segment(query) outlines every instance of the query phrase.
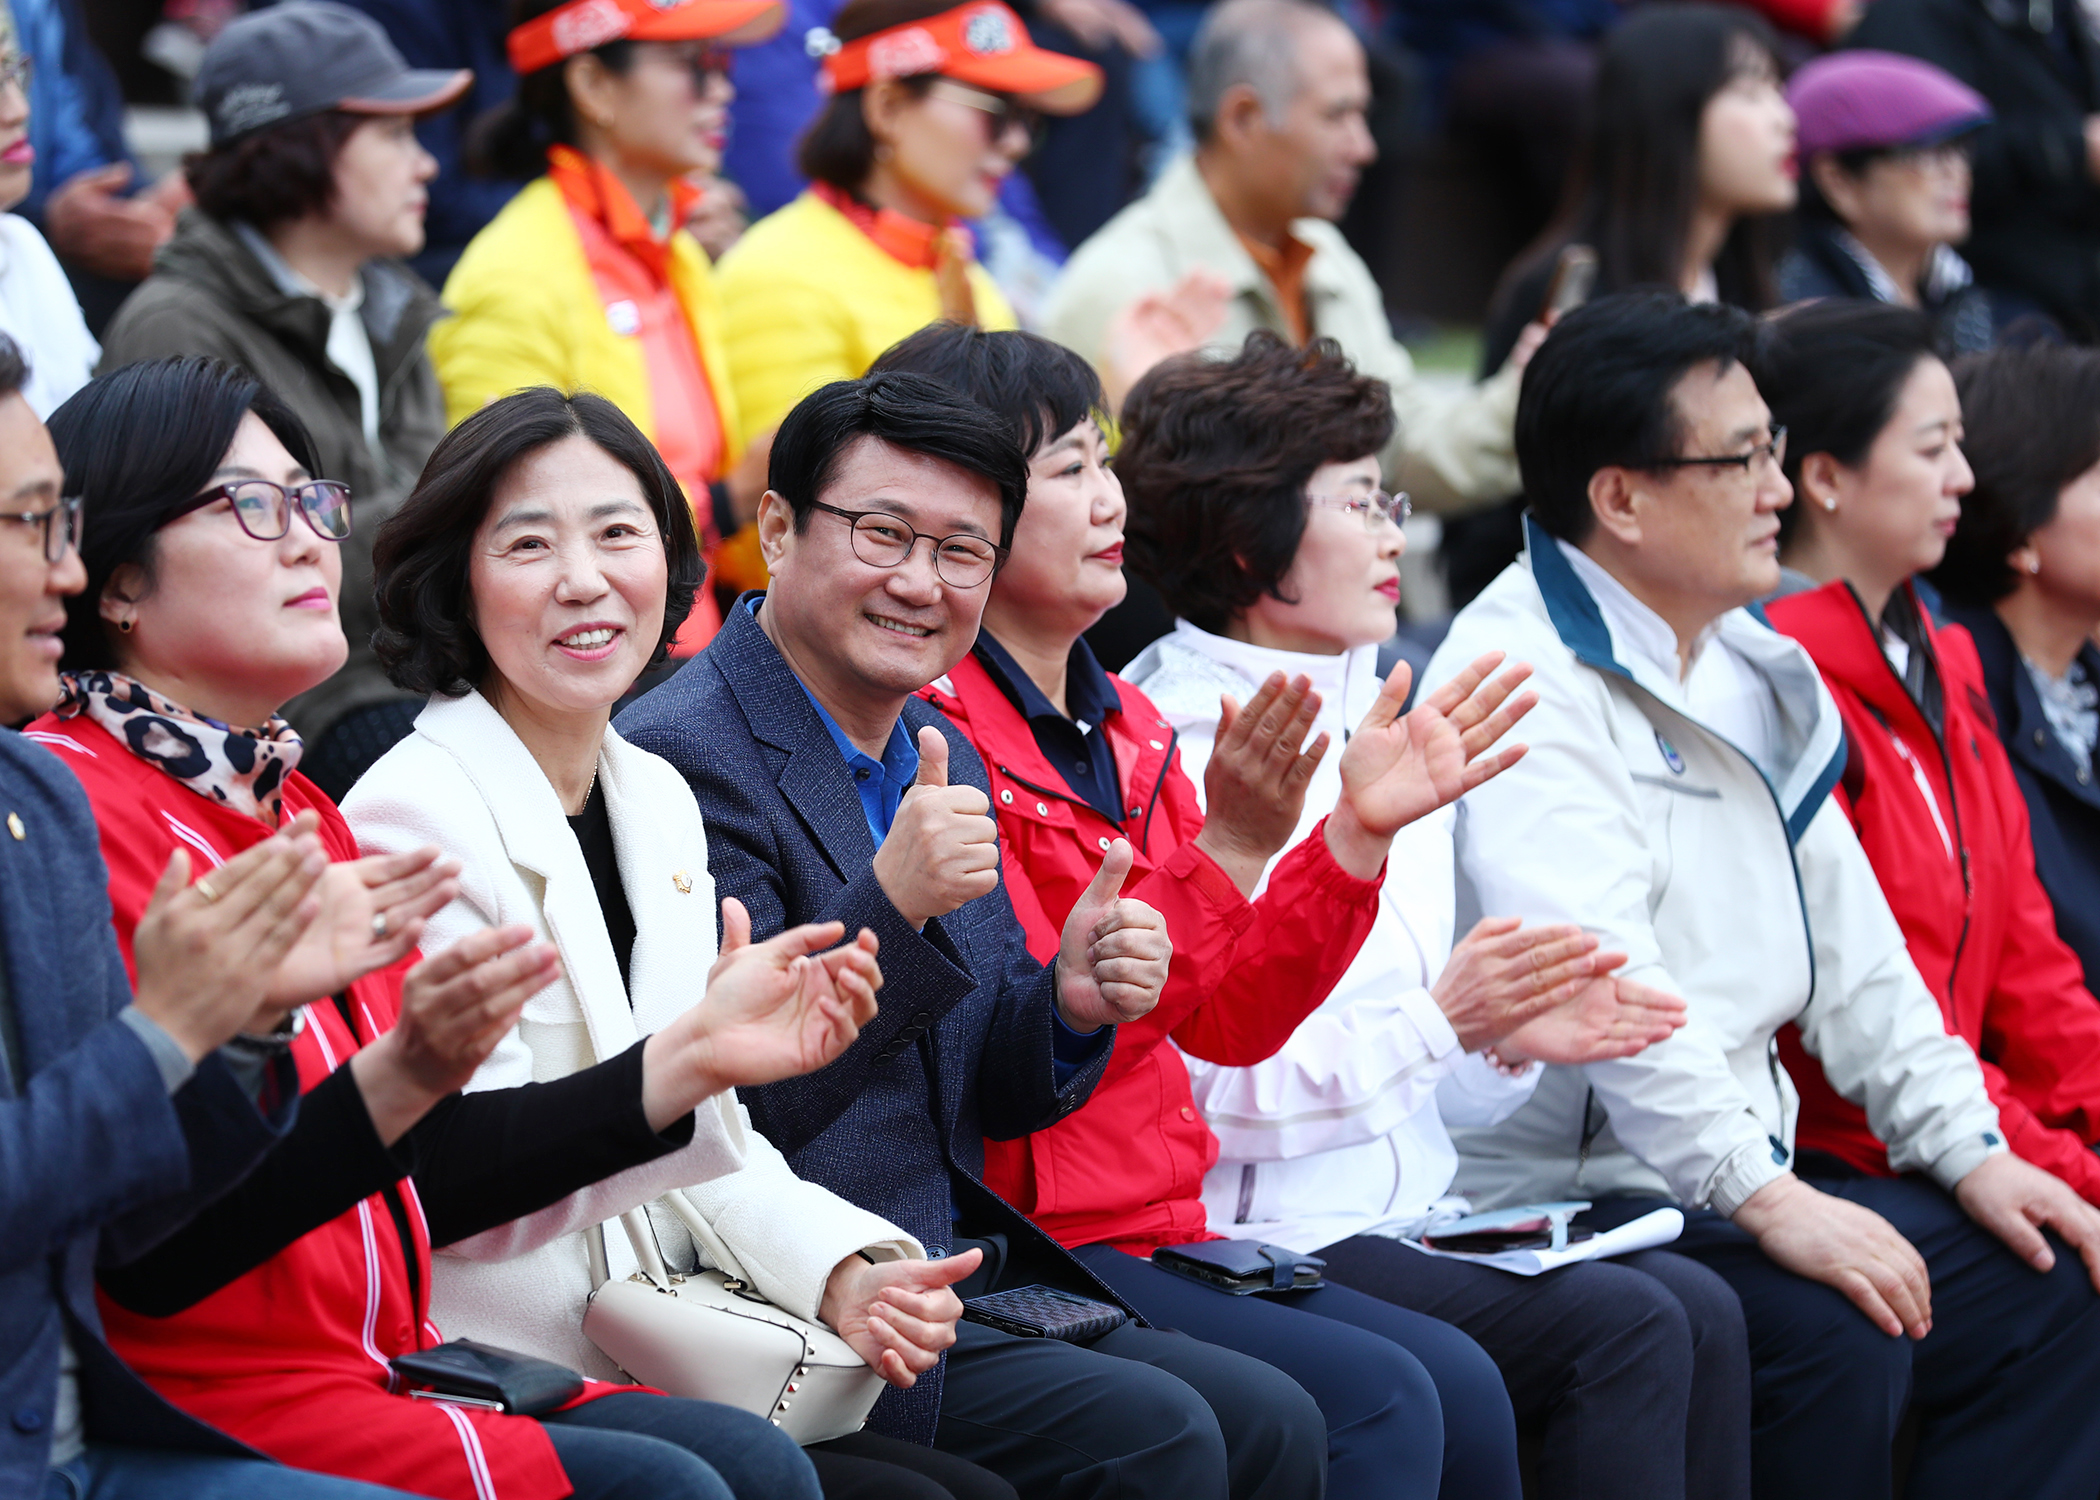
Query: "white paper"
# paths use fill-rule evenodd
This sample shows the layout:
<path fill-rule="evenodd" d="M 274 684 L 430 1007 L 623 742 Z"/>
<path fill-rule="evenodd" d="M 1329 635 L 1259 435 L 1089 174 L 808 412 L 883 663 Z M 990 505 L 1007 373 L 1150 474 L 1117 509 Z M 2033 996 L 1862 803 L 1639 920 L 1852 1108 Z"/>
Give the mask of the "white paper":
<path fill-rule="evenodd" d="M 1610 1257 L 1665 1245 L 1679 1238 L 1685 1221 L 1679 1209 L 1665 1207 L 1561 1250 L 1531 1249 L 1484 1253 L 1436 1250 L 1411 1239 L 1401 1241 L 1424 1254 L 1489 1266 L 1523 1276 L 1535 1276 L 1558 1267 L 1591 1259 Z"/>

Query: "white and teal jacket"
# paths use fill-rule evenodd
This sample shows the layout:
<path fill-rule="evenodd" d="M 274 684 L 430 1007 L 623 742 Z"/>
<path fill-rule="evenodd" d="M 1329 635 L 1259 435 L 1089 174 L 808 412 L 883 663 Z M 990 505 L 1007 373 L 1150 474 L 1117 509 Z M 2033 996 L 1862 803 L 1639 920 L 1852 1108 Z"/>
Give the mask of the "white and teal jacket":
<path fill-rule="evenodd" d="M 1527 553 L 1458 616 L 1425 677 L 1438 683 L 1490 648 L 1533 664 L 1540 702 L 1515 733 L 1532 748 L 1517 766 L 1464 798 L 1457 827 L 1461 928 L 1478 913 L 1580 923 L 1632 957 L 1622 973 L 1685 998 L 1691 1019 L 1677 1035 L 1628 1060 L 1548 1071 L 1527 1105 L 1497 1126 L 1455 1133 L 1461 1160 L 1457 1186 L 1479 1205 L 1657 1191 L 1727 1214 L 1792 1164 L 1798 1095 L 1777 1059 L 1775 1032 L 1792 1022 L 1838 1092 L 1863 1107 L 1898 1170 L 1924 1171 L 1948 1188 L 2004 1144 L 1974 1053 L 1945 1028 L 1842 808 L 1831 798 L 1847 753 L 1840 715 L 1808 654 L 1750 607 L 1723 616 L 1704 648 L 1730 650 L 1772 694 L 1763 766 L 1690 711 L 1675 675 L 1621 639 L 1561 547 L 1527 518 Z"/>

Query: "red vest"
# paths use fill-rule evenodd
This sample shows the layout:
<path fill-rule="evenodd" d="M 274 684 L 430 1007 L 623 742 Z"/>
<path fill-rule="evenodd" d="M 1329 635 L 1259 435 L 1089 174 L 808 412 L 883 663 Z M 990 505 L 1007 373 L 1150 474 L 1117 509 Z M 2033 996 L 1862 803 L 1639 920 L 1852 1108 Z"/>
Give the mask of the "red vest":
<path fill-rule="evenodd" d="M 168 1402 L 286 1464 L 450 1500 L 558 1500 L 572 1490 L 543 1428 L 530 1418 L 411 1400 L 390 1390 L 389 1358 L 443 1341 L 426 1317 L 431 1273 L 428 1232 L 412 1183 L 403 1178 L 181 1314 L 163 1320 L 130 1313 L 103 1295 L 99 1303 L 110 1345 Z M 269 835 L 260 821 L 199 795 L 138 757 L 92 721 L 45 715 L 26 732 L 66 762 L 84 785 L 97 817 L 118 937 L 129 966 L 133 931 L 174 848 L 185 847 L 198 876 Z M 392 1023 L 411 956 L 350 986 L 348 1021 L 331 1001 L 312 1004 L 294 1050 L 303 1089 L 310 1089 Z M 321 813 L 321 840 L 334 861 L 357 859 L 356 841 L 333 803 L 305 777 L 294 773 L 283 792 L 287 816 L 312 808 Z"/>
<path fill-rule="evenodd" d="M 2088 1146 L 2100 1138 L 2100 1005 L 2086 989 L 2081 964 L 2056 933 L 2052 906 L 2036 874 L 2027 810 L 1999 737 L 1973 641 L 1961 626 L 1936 626 L 1920 605 L 1925 650 L 1937 664 L 1944 706 L 1938 734 L 1897 676 L 1856 594 L 1842 580 L 1768 605 L 1770 621 L 1809 650 L 1840 708 L 1849 741 L 1847 769 L 1838 792 L 1907 940 L 1910 956 L 1941 1006 L 1949 1030 L 1974 1047 L 2013 1151 L 2064 1179 L 2090 1201 L 2100 1202 L 2100 1160 Z M 1888 1155 L 1860 1109 L 1836 1095 L 1790 1025 L 1780 1035 L 1782 1059 L 1802 1096 L 1798 1145 L 1835 1154 L 1865 1171 L 1889 1175 Z"/>
<path fill-rule="evenodd" d="M 1250 905 L 1217 864 L 1192 845 L 1204 818 L 1164 718 L 1136 687 L 1111 676 L 1122 706 L 1103 723 L 1119 774 L 1125 818 L 1115 825 L 1073 793 L 1037 747 L 1031 726 L 972 655 L 922 693 L 969 737 L 987 767 L 1008 891 L 1037 961 L 1053 959 L 1065 920 L 1115 837 L 1129 839 L 1136 859 L 1123 891 L 1161 911 L 1174 945 L 1170 976 L 1158 1006 L 1142 1020 L 1119 1027 L 1110 1064 L 1084 1108 L 1054 1126 L 1015 1141 L 987 1141 L 986 1182 L 1068 1247 L 1105 1241 L 1143 1256 L 1154 1246 L 1211 1239 L 1200 1195 L 1203 1175 L 1218 1158 L 1218 1142 L 1194 1106 L 1186 1065 L 1168 1040 L 1209 1062 L 1246 1067 L 1273 1055 L 1338 982 L 1374 924 L 1380 884 L 1353 879 L 1336 864 L 1317 831 L 1281 857 L 1260 900 Z"/>

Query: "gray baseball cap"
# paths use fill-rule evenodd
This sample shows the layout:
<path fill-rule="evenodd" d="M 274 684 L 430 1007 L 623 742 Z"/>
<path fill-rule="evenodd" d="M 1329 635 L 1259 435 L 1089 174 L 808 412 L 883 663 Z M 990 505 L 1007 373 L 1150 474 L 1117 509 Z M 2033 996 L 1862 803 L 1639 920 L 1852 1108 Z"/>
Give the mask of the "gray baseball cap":
<path fill-rule="evenodd" d="M 376 20 L 333 0 L 295 0 L 241 16 L 229 24 L 206 49 L 195 83 L 195 101 L 208 117 L 211 146 L 221 147 L 261 129 L 335 108 L 357 114 L 423 114 L 455 103 L 473 83 L 471 70 L 412 70 Z"/>

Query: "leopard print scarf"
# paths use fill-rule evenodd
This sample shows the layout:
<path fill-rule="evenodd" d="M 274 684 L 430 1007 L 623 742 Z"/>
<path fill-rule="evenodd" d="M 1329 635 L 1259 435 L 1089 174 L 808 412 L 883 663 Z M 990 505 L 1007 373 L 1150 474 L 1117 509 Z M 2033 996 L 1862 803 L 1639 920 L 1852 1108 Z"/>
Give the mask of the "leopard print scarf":
<path fill-rule="evenodd" d="M 273 715 L 260 729 L 241 729 L 192 713 L 121 673 L 100 670 L 61 673 L 64 695 L 56 712 L 65 719 L 85 714 L 140 757 L 206 798 L 256 818 L 274 828 L 282 823 L 282 788 L 304 753 L 301 737 L 281 715 Z"/>

